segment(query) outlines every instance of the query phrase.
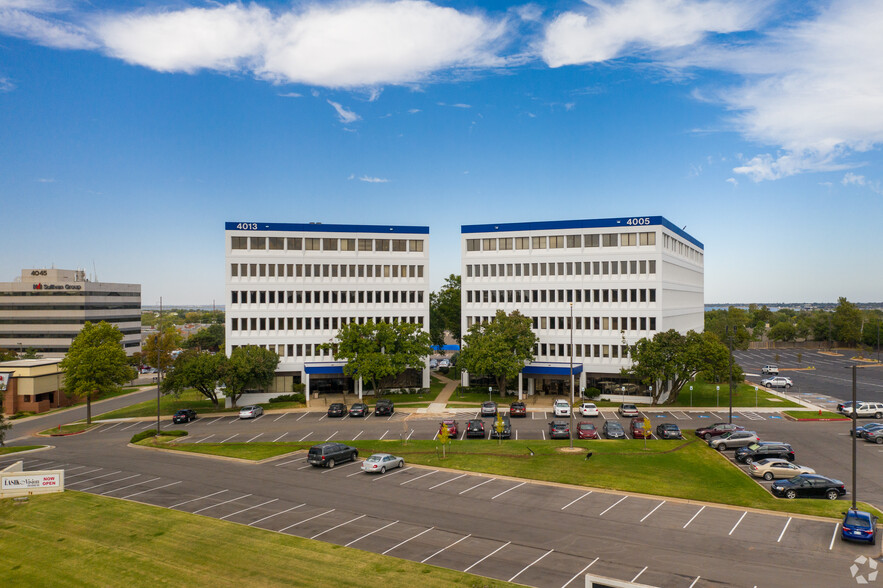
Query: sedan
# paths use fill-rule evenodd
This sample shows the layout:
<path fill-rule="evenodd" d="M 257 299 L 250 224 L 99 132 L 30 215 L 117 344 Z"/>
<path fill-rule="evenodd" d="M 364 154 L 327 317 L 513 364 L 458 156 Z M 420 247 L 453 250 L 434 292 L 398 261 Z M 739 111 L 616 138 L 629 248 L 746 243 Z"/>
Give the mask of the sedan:
<path fill-rule="evenodd" d="M 491 416 L 496 416 L 497 412 L 497 406 L 495 402 L 490 401 L 482 402 L 480 414 L 482 417 Z"/>
<path fill-rule="evenodd" d="M 350 407 L 349 414 L 350 417 L 364 417 L 369 415 L 370 411 L 369 407 L 363 403 L 355 403 Z"/>
<path fill-rule="evenodd" d="M 623 428 L 618 422 L 608 420 L 603 424 L 602 431 L 606 439 L 628 439 Z"/>
<path fill-rule="evenodd" d="M 345 404 L 341 403 L 332 403 L 329 407 L 327 411 L 327 417 L 344 417 L 347 413 L 347 408 Z"/>
<path fill-rule="evenodd" d="M 196 411 L 192 409 L 180 409 L 174 414 L 172 419 L 174 424 L 183 423 L 188 423 L 193 420 L 197 419 Z"/>
<path fill-rule="evenodd" d="M 624 417 L 639 417 L 639 412 L 637 408 L 634 404 L 621 404 L 618 410 L 619 414 Z"/>
<path fill-rule="evenodd" d="M 465 434 L 467 438 L 484 438 L 485 435 L 484 430 L 484 422 L 480 419 L 472 419 L 467 421 L 466 432 Z"/>
<path fill-rule="evenodd" d="M 776 376 L 772 377 L 761 379 L 761 384 L 766 387 L 771 388 L 785 388 L 787 389 L 793 386 L 792 379 L 787 377 L 781 376 Z"/>
<path fill-rule="evenodd" d="M 734 431 L 715 438 L 708 442 L 710 447 L 719 451 L 724 451 L 728 449 L 734 449 L 756 443 L 760 440 L 756 433 L 751 431 Z"/>
<path fill-rule="evenodd" d="M 519 401 L 513 402 L 510 406 L 510 417 L 526 417 L 526 406 L 524 402 Z"/>
<path fill-rule="evenodd" d="M 682 439 L 682 434 L 678 426 L 672 423 L 663 423 L 657 426 L 656 431 L 657 436 L 661 439 Z"/>
<path fill-rule="evenodd" d="M 762 478 L 769 481 L 778 478 L 791 478 L 798 474 L 815 474 L 814 469 L 804 466 L 794 464 L 785 459 L 773 458 L 768 458 L 751 463 L 748 468 L 749 473 L 753 476 Z"/>
<path fill-rule="evenodd" d="M 700 428 L 695 430 L 695 434 L 709 442 L 712 438 L 720 436 L 728 432 L 737 431 L 743 431 L 744 427 L 738 425 L 727 423 L 717 423 L 709 427 Z"/>
<path fill-rule="evenodd" d="M 651 437 L 651 432 L 649 428 L 645 428 L 645 424 L 644 419 L 640 418 L 633 418 L 630 423 L 630 430 L 632 437 L 636 439 L 641 438 L 645 439 Z"/>
<path fill-rule="evenodd" d="M 579 407 L 579 412 L 581 416 L 586 417 L 596 417 L 600 414 L 597 406 L 593 403 L 583 402 Z"/>
<path fill-rule="evenodd" d="M 870 423 L 863 426 L 856 427 L 855 432 L 860 438 L 864 438 L 866 433 L 878 429 L 883 428 L 883 424 L 879 423 Z M 853 436 L 853 431 L 854 430 L 850 429 L 850 436 Z"/>
<path fill-rule="evenodd" d="M 866 542 L 874 546 L 876 542 L 876 533 L 877 517 L 867 512 L 849 509 L 845 514 L 845 518 L 842 524 L 841 539 L 845 541 L 849 540 Z"/>
<path fill-rule="evenodd" d="M 440 425 L 439 430 L 440 435 L 442 428 L 446 427 L 448 432 L 449 437 L 454 437 L 458 435 L 458 422 L 453 419 L 444 419 Z"/>
<path fill-rule="evenodd" d="M 792 499 L 800 497 L 836 499 L 846 494 L 845 485 L 841 481 L 814 474 L 799 474 L 789 479 L 774 482 L 770 488 L 774 496 Z"/>
<path fill-rule="evenodd" d="M 883 444 L 883 428 L 872 430 L 863 434 L 864 439 L 870 442 L 874 442 L 878 444 Z"/>
<path fill-rule="evenodd" d="M 549 435 L 550 439 L 569 439 L 570 437 L 569 425 L 568 421 L 560 420 L 554 420 L 549 423 Z"/>
<path fill-rule="evenodd" d="M 361 466 L 362 471 L 370 473 L 385 473 L 388 469 L 400 468 L 404 466 L 404 459 L 387 453 L 373 454 L 364 461 Z"/>
<path fill-rule="evenodd" d="M 263 415 L 263 410 L 261 406 L 255 405 L 250 405 L 241 408 L 239 414 L 239 419 L 247 419 L 256 418 Z"/>
<path fill-rule="evenodd" d="M 593 423 L 581 421 L 576 426 L 578 439 L 599 439 L 599 435 L 597 429 Z"/>

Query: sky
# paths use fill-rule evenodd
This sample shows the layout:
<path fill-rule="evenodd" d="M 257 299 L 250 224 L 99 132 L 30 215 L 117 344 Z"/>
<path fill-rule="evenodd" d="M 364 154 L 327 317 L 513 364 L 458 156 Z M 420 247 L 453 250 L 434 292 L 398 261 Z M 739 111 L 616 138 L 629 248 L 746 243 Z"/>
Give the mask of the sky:
<path fill-rule="evenodd" d="M 25 268 L 82 268 L 99 281 L 141 283 L 143 305 L 224 303 L 224 222 L 396 224 L 430 226 L 431 289 L 459 270 L 460 226 L 466 224 L 662 215 L 705 244 L 705 303 L 882 301 L 883 279 L 879 231 L 883 213 L 883 2 L 876 0 L 596 0 L 547 2 L 362 0 L 220 2 L 192 0 L 0 0 L 0 281 L 12 281 Z"/>

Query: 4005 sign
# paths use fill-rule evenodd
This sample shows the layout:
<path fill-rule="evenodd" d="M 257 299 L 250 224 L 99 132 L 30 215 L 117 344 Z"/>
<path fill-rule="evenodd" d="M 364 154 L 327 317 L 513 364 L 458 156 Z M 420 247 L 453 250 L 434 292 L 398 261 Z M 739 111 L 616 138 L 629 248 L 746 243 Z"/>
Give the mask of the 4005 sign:
<path fill-rule="evenodd" d="M 648 217 L 637 217 L 635 218 L 629 218 L 626 223 L 628 225 L 639 226 L 650 225 L 652 220 Z"/>

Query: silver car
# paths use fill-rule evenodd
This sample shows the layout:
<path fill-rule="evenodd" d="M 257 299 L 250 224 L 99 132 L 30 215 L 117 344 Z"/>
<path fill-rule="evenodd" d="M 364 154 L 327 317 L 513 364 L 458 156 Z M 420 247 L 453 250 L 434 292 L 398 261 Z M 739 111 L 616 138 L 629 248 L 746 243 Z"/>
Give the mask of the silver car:
<path fill-rule="evenodd" d="M 728 449 L 734 449 L 752 444 L 761 441 L 754 431 L 734 431 L 712 439 L 708 442 L 710 447 L 719 451 L 724 451 Z"/>
<path fill-rule="evenodd" d="M 775 478 L 790 478 L 799 474 L 807 473 L 811 474 L 816 473 L 814 469 L 792 463 L 785 459 L 773 458 L 767 458 L 750 464 L 748 468 L 749 473 L 755 477 L 761 477 L 766 480 L 772 480 Z"/>
<path fill-rule="evenodd" d="M 404 466 L 404 459 L 387 453 L 377 453 L 372 455 L 362 462 L 361 470 L 370 473 L 385 473 L 388 469 L 400 468 Z"/>
<path fill-rule="evenodd" d="M 769 388 L 785 388 L 787 389 L 793 386 L 792 378 L 781 376 L 775 376 L 762 379 L 761 382 L 762 385 Z"/>
<path fill-rule="evenodd" d="M 255 405 L 250 405 L 241 408 L 239 414 L 239 419 L 247 419 L 256 418 L 262 415 L 263 411 L 262 407 Z"/>

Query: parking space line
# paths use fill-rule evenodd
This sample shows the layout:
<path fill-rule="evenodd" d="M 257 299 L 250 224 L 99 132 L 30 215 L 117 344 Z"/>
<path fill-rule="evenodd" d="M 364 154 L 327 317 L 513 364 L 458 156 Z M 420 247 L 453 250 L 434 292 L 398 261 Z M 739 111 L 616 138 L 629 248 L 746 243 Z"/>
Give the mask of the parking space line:
<path fill-rule="evenodd" d="M 602 516 L 607 512 L 625 500 L 626 500 L 627 496 L 623 496 L 622 498 L 612 505 L 599 514 L 599 516 Z"/>
<path fill-rule="evenodd" d="M 564 584 L 561 588 L 565 588 L 569 585 L 576 579 L 580 576 L 584 574 L 590 567 L 596 563 L 599 559 L 597 556 L 594 560 L 579 572 L 572 577 L 568 582 Z"/>
<path fill-rule="evenodd" d="M 289 529 L 309 521 L 328 514 L 335 511 L 337 509 L 331 509 L 329 510 L 309 518 L 305 519 L 294 524 L 288 526 L 280 530 L 279 533 L 282 533 Z"/>
<path fill-rule="evenodd" d="M 534 565 L 553 552 L 555 550 L 550 550 L 535 560 L 530 564 L 524 568 L 507 581 L 509 582 L 513 582 L 515 578 L 522 574 L 525 571 Z"/>
<path fill-rule="evenodd" d="M 693 521 L 706 507 L 707 506 L 702 506 L 693 516 L 682 528 L 685 529 L 690 525 Z"/>
<path fill-rule="evenodd" d="M 722 417 L 716 413 L 712 411 L 709 411 L 710 414 L 714 415 L 717 419 L 722 420 L 723 417 Z"/>
<path fill-rule="evenodd" d="M 396 520 L 382 527 L 368 533 L 352 541 L 345 545 L 346 548 L 361 540 L 373 534 L 383 530 L 399 522 L 400 521 Z"/>
<path fill-rule="evenodd" d="M 117 471 L 112 472 L 99 476 L 83 480 L 79 480 L 74 482 L 69 483 L 68 485 L 72 485 L 86 482 L 90 482 L 94 480 L 103 478 L 112 475 L 122 472 L 119 470 Z"/>
<path fill-rule="evenodd" d="M 396 413 L 392 413 L 387 419 L 387 421 L 390 421 L 393 417 L 395 414 Z"/>
<path fill-rule="evenodd" d="M 410 440 L 411 436 L 413 435 L 414 431 L 415 430 L 411 429 L 409 434 L 406 440 Z"/>
<path fill-rule="evenodd" d="M 253 419 L 255 421 L 259 420 L 265 416 L 265 413 L 261 412 L 263 413 L 259 416 Z"/>
<path fill-rule="evenodd" d="M 279 441 L 280 440 L 286 435 L 287 435 L 287 432 L 284 433 L 272 441 L 274 442 L 274 443 Z"/>
<path fill-rule="evenodd" d="M 515 486 L 503 491 L 491 498 L 491 500 L 493 500 L 502 495 L 508 493 L 508 492 L 526 484 L 526 482 L 521 482 L 523 483 L 518 484 Z"/>
<path fill-rule="evenodd" d="M 580 496 L 569 503 L 562 507 L 561 508 L 560 510 L 564 510 L 568 507 L 574 504 L 583 498 L 591 494 L 592 492 L 593 491 L 589 491 Z"/>
<path fill-rule="evenodd" d="M 666 500 L 663 500 L 639 521 L 639 522 L 643 522 L 648 518 L 659 508 L 664 504 L 666 503 Z"/>
<path fill-rule="evenodd" d="M 732 528 L 728 535 L 732 535 L 733 533 L 747 514 L 747 511 L 744 511 L 742 515 L 735 524 Z"/>
<path fill-rule="evenodd" d="M 702 576 L 697 576 L 688 588 L 694 588 L 694 587 L 701 577 Z"/>
<path fill-rule="evenodd" d="M 298 421 L 305 417 L 308 413 L 309 414 L 308 412 L 304 412 L 301 416 L 296 419 L 296 421 Z"/>
<path fill-rule="evenodd" d="M 683 420 L 682 418 L 677 416 L 674 411 L 669 411 L 669 415 L 670 413 L 672 417 L 677 420 Z"/>
<path fill-rule="evenodd" d="M 248 443 L 249 443 L 256 439 L 262 435 L 263 435 L 263 433 L 259 433 L 259 434 L 255 436 L 247 441 L 245 442 Z"/>
<path fill-rule="evenodd" d="M 436 527 L 431 527 L 423 531 L 410 538 L 405 540 L 390 548 L 383 552 L 382 555 L 385 555 L 391 551 L 420 536 L 434 529 Z"/>
<path fill-rule="evenodd" d="M 354 459 L 346 464 L 336 466 L 335 468 L 326 468 L 320 473 L 324 474 L 332 471 L 336 471 L 340 469 L 354 465 L 360 464 L 363 462 Z"/>
<path fill-rule="evenodd" d="M 460 437 L 460 439 L 461 441 L 465 439 L 465 435 L 466 431 L 464 430 Z"/>
<path fill-rule="evenodd" d="M 122 487 L 109 490 L 101 493 L 101 495 L 105 495 L 114 492 L 126 489 L 131 487 L 140 485 L 152 482 L 161 479 L 158 477 L 152 479 L 138 482 L 127 485 Z"/>
<path fill-rule="evenodd" d="M 350 477 L 361 474 L 361 473 L 365 473 L 361 469 L 353 473 L 347 475 L 346 477 Z"/>
<path fill-rule="evenodd" d="M 207 423 L 207 425 L 210 425 L 215 423 L 223 419 L 225 417 L 217 417 L 216 419 Z"/>
<path fill-rule="evenodd" d="M 225 489 L 202 497 L 198 498 L 191 499 L 168 507 L 170 509 L 172 509 L 185 504 L 214 496 L 229 491 Z"/>
<path fill-rule="evenodd" d="M 438 432 L 436 432 L 432 440 L 435 441 L 438 437 Z"/>
<path fill-rule="evenodd" d="M 419 563 L 425 563 L 429 560 L 453 546 L 472 536 L 469 534 L 449 545 L 441 549 L 424 559 Z"/>
<path fill-rule="evenodd" d="M 276 422 L 284 417 L 288 413 L 282 413 L 280 416 L 273 420 L 273 422 Z"/>
<path fill-rule="evenodd" d="M 832 550 L 835 539 L 837 535 L 837 532 L 840 527 L 840 523 L 836 523 L 838 524 L 835 524 L 834 532 L 832 536 L 831 541 L 829 546 L 829 550 Z"/>
<path fill-rule="evenodd" d="M 307 464 L 307 465 L 299 467 L 298 470 L 306 469 L 314 466 L 311 464 Z"/>
<path fill-rule="evenodd" d="M 631 583 L 634 583 L 648 568 L 648 566 L 645 566 L 631 581 Z"/>
<path fill-rule="evenodd" d="M 65 476 L 69 479 L 77 476 L 84 475 L 102 470 L 104 468 L 95 468 L 97 469 L 86 471 L 88 472 L 82 472 L 68 476 Z"/>
<path fill-rule="evenodd" d="M 362 434 L 365 431 L 360 431 L 353 439 L 354 441 L 358 439 Z"/>
<path fill-rule="evenodd" d="M 545 430 L 543 429 L 541 429 L 542 437 L 544 441 L 546 440 L 545 435 Z"/>
<path fill-rule="evenodd" d="M 399 468 L 394 471 L 375 477 L 372 481 L 383 479 L 387 478 L 393 475 L 395 475 L 413 468 L 409 467 L 405 467 L 403 468 Z"/>
<path fill-rule="evenodd" d="M 118 482 L 127 480 L 132 478 L 141 476 L 141 474 L 136 474 L 120 479 L 113 480 L 105 482 L 92 486 L 79 490 L 84 492 L 105 485 Z"/>
<path fill-rule="evenodd" d="M 450 482 L 466 476 L 468 474 L 462 474 L 460 475 L 455 477 L 447 480 L 429 488 L 429 490 L 431 490 L 446 484 Z"/>
<path fill-rule="evenodd" d="M 134 496 L 140 495 L 149 492 L 182 483 L 182 481 L 177 481 L 162 486 L 141 491 L 122 497 L 122 499 L 128 499 Z"/>
<path fill-rule="evenodd" d="M 221 441 L 221 443 L 225 443 L 229 440 L 237 436 L 239 434 L 235 434 Z"/>
<path fill-rule="evenodd" d="M 153 425 L 152 421 L 148 421 L 142 428 L 142 429 L 146 429 Z M 161 429 L 161 426 L 160 427 Z"/>
<path fill-rule="evenodd" d="M 496 549 L 492 552 L 477 561 L 464 570 L 463 569 L 464 573 L 469 572 L 472 568 L 481 563 L 509 545 L 511 544 L 511 541 L 507 541 L 507 542 Z"/>
<path fill-rule="evenodd" d="M 518 438 L 518 431 L 516 428 L 515 433 L 515 439 L 517 442 Z"/>
<path fill-rule="evenodd" d="M 337 525 L 333 527 L 319 533 L 310 538 L 312 540 L 326 533 L 348 524 L 356 521 L 368 515 L 363 514 L 362 515 L 343 523 Z"/>
<path fill-rule="evenodd" d="M 327 416 L 327 412 L 326 414 L 324 414 L 317 420 L 321 421 L 324 420 Z"/>
<path fill-rule="evenodd" d="M 336 431 L 330 435 L 325 441 L 326 442 L 330 441 L 339 431 Z"/>
<path fill-rule="evenodd" d="M 277 512 L 252 522 L 247 525 L 252 526 L 258 523 L 268 519 L 291 511 L 305 506 L 306 503 L 303 503 L 296 506 L 290 508 L 283 511 Z"/>
<path fill-rule="evenodd" d="M 383 439 L 386 435 L 387 434 L 389 433 L 389 430 L 386 430 L 382 436 L 381 436 L 379 440 L 383 440 Z"/>
<path fill-rule="evenodd" d="M 299 458 L 287 461 L 274 465 L 276 466 L 273 467 L 278 467 L 292 463 L 303 460 L 302 458 Z"/>
<path fill-rule="evenodd" d="M 491 478 L 487 480 L 467 489 L 460 492 L 459 491 L 459 495 L 465 494 L 465 493 L 497 479 L 495 478 Z"/>
<path fill-rule="evenodd" d="M 196 443 L 201 443 L 215 436 L 216 435 L 212 434 L 195 442 Z"/>
<path fill-rule="evenodd" d="M 232 499 L 216 504 L 208 506 L 193 512 L 190 514 L 196 514 L 203 511 L 232 502 L 251 496 L 253 494 L 247 494 L 236 498 Z"/>
<path fill-rule="evenodd" d="M 136 426 L 142 423 L 140 422 L 142 421 L 136 421 L 130 425 L 121 429 L 120 430 L 120 431 L 124 431 L 128 429 Z"/>
<path fill-rule="evenodd" d="M 108 427 L 102 428 L 98 433 L 102 433 L 112 429 L 118 426 L 124 422 L 126 421 L 120 421 Z"/>
<path fill-rule="evenodd" d="M 278 498 L 275 498 L 257 505 L 252 506 L 230 514 L 222 517 L 218 520 L 224 520 L 228 518 L 247 511 L 269 504 L 278 500 Z"/>
<path fill-rule="evenodd" d="M 433 474 L 438 473 L 438 470 L 435 470 L 419 476 L 415 478 L 413 478 L 404 482 L 400 483 L 400 485 L 404 485 L 414 481 L 419 480 L 419 479 Z"/>
<path fill-rule="evenodd" d="M 311 434 L 312 436 L 312 432 L 309 433 L 299 440 L 301 442 L 308 438 Z"/>
<path fill-rule="evenodd" d="M 789 517 L 780 535 L 777 540 L 777 543 L 780 542 L 784 535 L 792 519 L 793 518 Z"/>

